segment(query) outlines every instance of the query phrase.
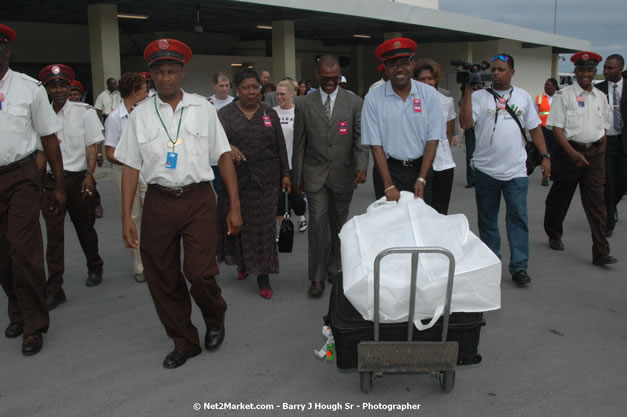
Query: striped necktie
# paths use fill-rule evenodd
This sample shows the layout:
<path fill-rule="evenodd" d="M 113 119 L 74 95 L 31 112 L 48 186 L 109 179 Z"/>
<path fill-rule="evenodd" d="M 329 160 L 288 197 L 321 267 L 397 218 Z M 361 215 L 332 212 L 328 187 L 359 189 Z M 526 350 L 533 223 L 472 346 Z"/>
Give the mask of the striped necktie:
<path fill-rule="evenodd" d="M 324 108 L 326 113 L 327 118 L 330 119 L 331 115 L 331 108 L 330 95 L 327 95 L 327 96 L 326 100 L 324 104 Z"/>
<path fill-rule="evenodd" d="M 615 83 L 613 86 L 613 118 L 614 128 L 620 133 L 622 130 L 623 125 L 622 116 L 620 110 L 620 98 L 618 92 L 618 85 Z"/>

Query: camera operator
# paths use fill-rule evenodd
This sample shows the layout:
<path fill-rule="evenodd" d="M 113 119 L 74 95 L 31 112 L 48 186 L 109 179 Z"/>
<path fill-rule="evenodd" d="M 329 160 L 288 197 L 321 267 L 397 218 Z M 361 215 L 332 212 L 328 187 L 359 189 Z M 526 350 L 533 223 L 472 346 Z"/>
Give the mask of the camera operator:
<path fill-rule="evenodd" d="M 523 286 L 530 283 L 530 278 L 527 272 L 529 252 L 527 204 L 528 179 L 526 169 L 525 139 L 522 135 L 521 128 L 528 130 L 535 145 L 542 155 L 542 171 L 545 179 L 550 175 L 550 156 L 547 152 L 540 126 L 541 122 L 535 109 L 533 100 L 528 92 L 511 84 L 511 80 L 515 72 L 513 57 L 507 54 L 498 54 L 491 61 L 492 88 L 472 92 L 472 87 L 466 84 L 464 97 L 460 110 L 460 124 L 463 129 L 475 128 L 476 136 L 476 145 L 472 160 L 472 164 L 475 171 L 475 191 L 480 239 L 500 258 L 500 237 L 498 225 L 498 218 L 501 194 L 503 194 L 506 206 L 506 225 L 511 254 L 509 268 L 514 283 Z M 521 127 L 506 108 L 507 105 L 520 121 Z"/>

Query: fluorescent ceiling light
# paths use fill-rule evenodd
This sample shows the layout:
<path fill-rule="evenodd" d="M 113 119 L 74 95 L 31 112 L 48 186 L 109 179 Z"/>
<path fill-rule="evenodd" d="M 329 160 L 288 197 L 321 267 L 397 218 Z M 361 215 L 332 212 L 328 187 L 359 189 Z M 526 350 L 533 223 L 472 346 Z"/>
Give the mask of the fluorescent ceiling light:
<path fill-rule="evenodd" d="M 126 13 L 118 13 L 117 16 L 118 18 L 129 19 L 145 20 L 149 18 L 149 16 L 147 15 L 138 14 Z"/>
<path fill-rule="evenodd" d="M 255 27 L 259 29 L 272 30 L 272 26 L 264 25 L 258 25 Z"/>
<path fill-rule="evenodd" d="M 360 34 L 354 34 L 353 36 L 356 38 L 370 39 L 371 37 L 370 35 Z"/>

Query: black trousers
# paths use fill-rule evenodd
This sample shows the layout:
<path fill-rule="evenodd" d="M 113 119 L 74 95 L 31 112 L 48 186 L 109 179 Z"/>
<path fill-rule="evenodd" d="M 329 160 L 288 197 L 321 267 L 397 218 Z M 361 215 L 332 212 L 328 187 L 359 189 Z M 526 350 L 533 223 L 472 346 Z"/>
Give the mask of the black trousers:
<path fill-rule="evenodd" d="M 606 178 L 605 179 L 605 199 L 607 211 L 607 231 L 613 231 L 618 218 L 617 211 L 617 206 L 622 198 L 627 187 L 627 153 L 625 144 L 621 135 L 615 136 L 607 136 L 607 145 L 605 157 Z"/>
<path fill-rule="evenodd" d="M 387 158 L 388 169 L 393 182 L 399 191 L 403 191 L 414 192 L 414 186 L 420 172 L 423 158 L 421 157 L 413 161 L 412 165 L 403 165 L 402 161 L 391 158 Z M 373 168 L 373 181 L 376 200 L 385 196 L 383 182 L 376 165 Z M 431 169 L 427 175 L 425 188 L 424 201 L 431 206 L 432 200 L 432 182 L 433 172 Z"/>
<path fill-rule="evenodd" d="M 432 202 L 431 206 L 440 214 L 447 215 L 448 211 L 454 176 L 454 168 L 450 168 L 442 171 L 433 171 L 432 188 Z"/>

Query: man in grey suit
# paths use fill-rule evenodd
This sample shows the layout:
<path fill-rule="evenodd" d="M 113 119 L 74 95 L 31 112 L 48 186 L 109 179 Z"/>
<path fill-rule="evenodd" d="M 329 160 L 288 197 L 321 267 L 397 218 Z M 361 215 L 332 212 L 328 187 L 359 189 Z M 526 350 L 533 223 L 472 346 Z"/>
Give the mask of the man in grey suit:
<path fill-rule="evenodd" d="M 334 56 L 322 56 L 319 61 L 316 73 L 320 86 L 318 90 L 296 100 L 294 128 L 293 171 L 293 183 L 296 191 L 307 196 L 310 211 L 309 224 L 309 258 L 309 296 L 318 297 L 322 295 L 325 279 L 332 280 L 340 268 L 340 245 L 338 233 L 348 217 L 348 212 L 354 189 L 360 184 L 365 182 L 368 162 L 368 148 L 361 145 L 361 117 L 362 99 L 349 91 L 339 88 L 340 70 L 339 59 Z"/>

